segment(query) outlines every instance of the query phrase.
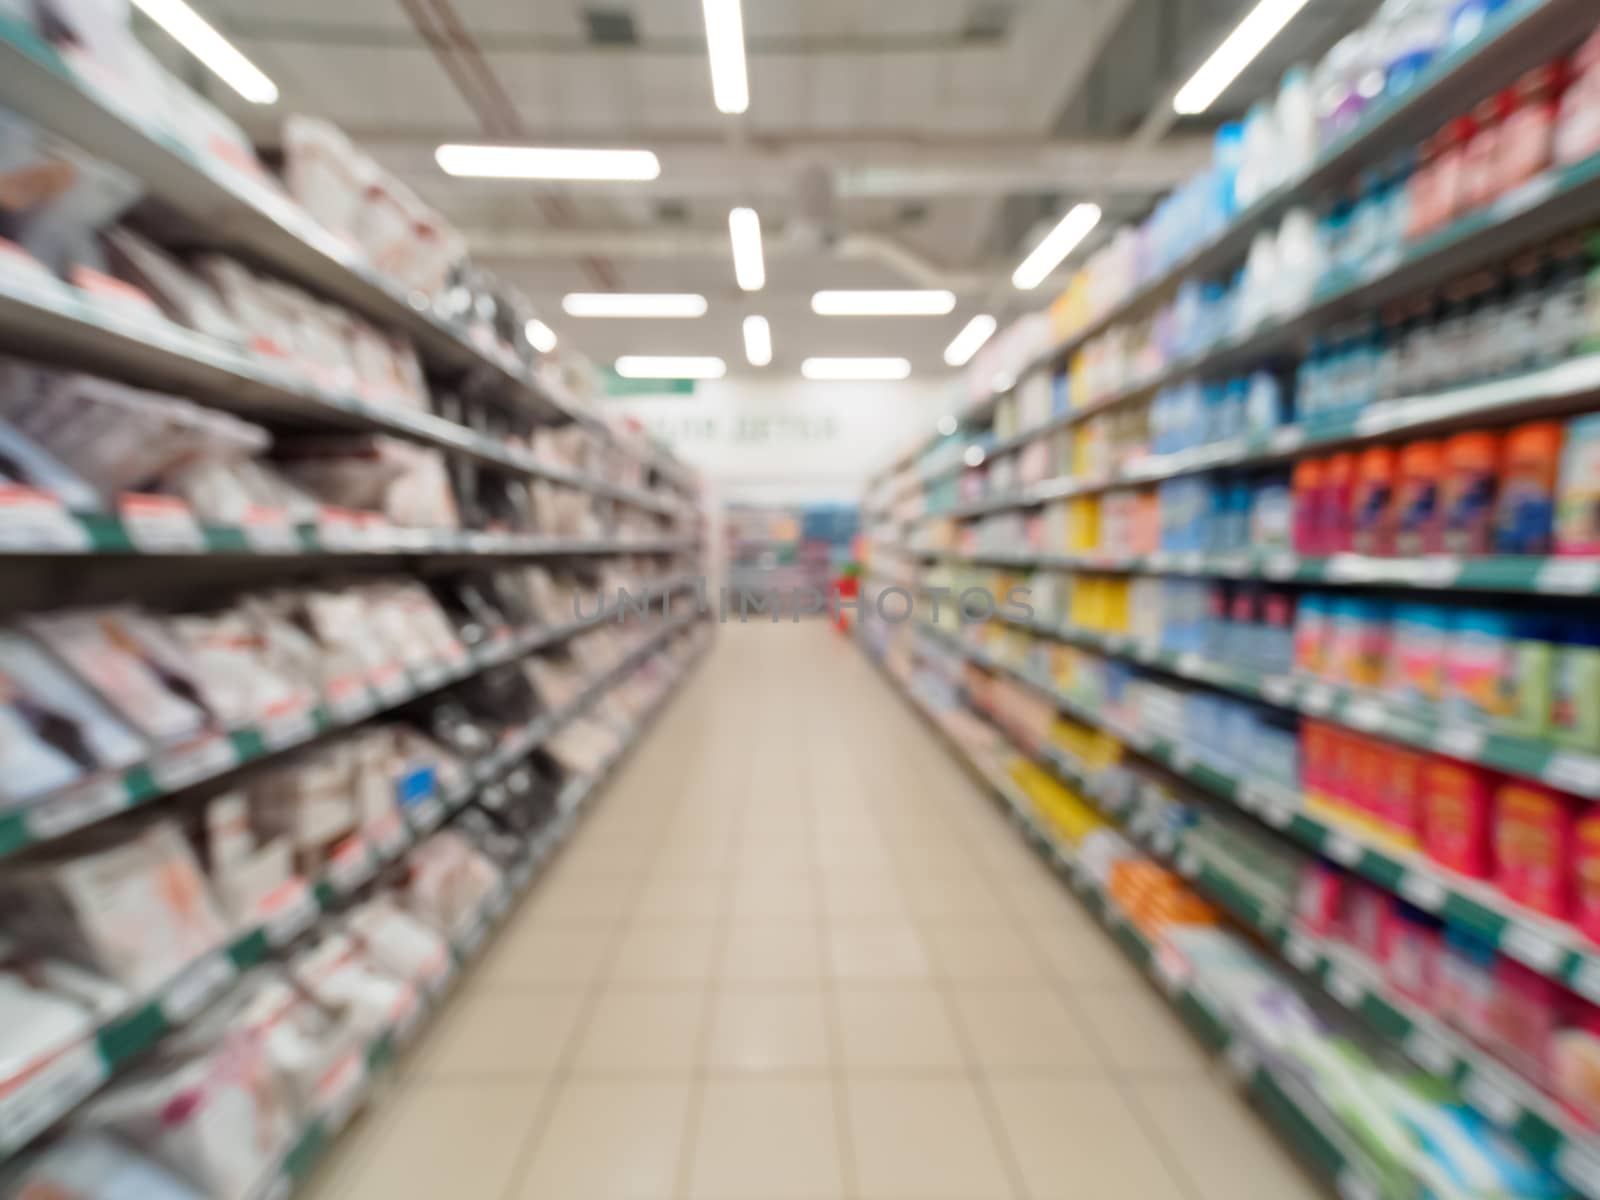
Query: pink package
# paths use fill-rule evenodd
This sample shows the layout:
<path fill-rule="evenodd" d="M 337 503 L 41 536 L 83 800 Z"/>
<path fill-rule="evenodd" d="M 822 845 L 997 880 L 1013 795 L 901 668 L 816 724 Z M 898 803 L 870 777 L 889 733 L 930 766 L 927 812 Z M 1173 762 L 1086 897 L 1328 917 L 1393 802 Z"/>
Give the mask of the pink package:
<path fill-rule="evenodd" d="M 1496 962 L 1486 1045 L 1519 1072 L 1541 1087 L 1551 1078 L 1551 1057 L 1552 1039 L 1562 1024 L 1567 995 L 1559 984 L 1506 957 L 1502 957 Z"/>
<path fill-rule="evenodd" d="M 1386 964 L 1386 957 L 1391 948 L 1389 929 L 1396 899 L 1370 884 L 1351 878 L 1344 887 L 1340 927 L 1345 941 L 1369 960 L 1381 966 Z"/>
<path fill-rule="evenodd" d="M 1423 914 L 1405 905 L 1400 905 L 1392 912 L 1386 928 L 1387 953 L 1385 975 L 1392 986 L 1403 995 L 1422 1004 L 1432 1004 L 1438 980 L 1443 935 L 1437 925 Z"/>
<path fill-rule="evenodd" d="M 1308 866 L 1302 874 L 1296 900 L 1296 909 L 1301 925 L 1309 932 L 1320 937 L 1334 936 L 1339 918 L 1343 881 L 1341 874 L 1329 865 L 1318 862 Z"/>
<path fill-rule="evenodd" d="M 1444 758 L 1429 760 L 1424 772 L 1423 801 L 1423 849 L 1431 859 L 1450 869 L 1475 878 L 1486 878 L 1491 874 L 1492 776 L 1481 768 Z"/>

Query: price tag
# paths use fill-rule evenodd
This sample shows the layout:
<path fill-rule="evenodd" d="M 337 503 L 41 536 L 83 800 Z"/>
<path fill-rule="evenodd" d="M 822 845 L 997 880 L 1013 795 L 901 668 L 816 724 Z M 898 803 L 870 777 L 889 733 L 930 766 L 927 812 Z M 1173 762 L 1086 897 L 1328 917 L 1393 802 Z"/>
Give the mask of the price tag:
<path fill-rule="evenodd" d="M 1515 1123 L 1521 1112 L 1521 1105 L 1502 1080 L 1482 1064 L 1476 1064 L 1461 1088 L 1463 1095 L 1470 1105 L 1499 1125 L 1509 1126 Z"/>
<path fill-rule="evenodd" d="M 1600 559 L 1554 558 L 1546 562 L 1539 570 L 1535 580 L 1535 587 L 1539 592 L 1559 594 L 1585 594 L 1600 590 Z"/>
<path fill-rule="evenodd" d="M 164 752 L 152 765 L 152 774 L 158 785 L 165 791 L 175 791 L 233 768 L 238 762 L 237 754 L 231 741 L 223 734 L 211 734 L 198 742 Z"/>
<path fill-rule="evenodd" d="M 1200 872 L 1200 863 L 1192 852 L 1184 849 L 1177 857 L 1176 863 L 1178 870 L 1183 876 L 1192 879 L 1198 876 Z"/>
<path fill-rule="evenodd" d="M 315 1104 L 330 1133 L 336 1133 L 346 1125 L 361 1100 L 365 1081 L 365 1070 L 361 1055 L 353 1052 L 345 1056 L 319 1081 Z"/>
<path fill-rule="evenodd" d="M 1316 683 L 1306 689 L 1301 698 L 1301 705 L 1306 711 L 1316 714 L 1324 714 L 1332 708 L 1337 696 L 1336 692 L 1330 685 L 1323 683 Z"/>
<path fill-rule="evenodd" d="M 9 550 L 31 550 L 61 552 L 81 552 L 90 548 L 90 538 L 87 530 L 54 495 L 21 486 L 0 484 L 0 547 Z"/>
<path fill-rule="evenodd" d="M 1550 974 L 1558 970 L 1567 954 L 1565 948 L 1541 932 L 1522 925 L 1508 925 L 1501 933 L 1498 946 L 1506 953 L 1543 973 Z"/>
<path fill-rule="evenodd" d="M 348 676 L 332 683 L 328 690 L 326 701 L 331 712 L 343 723 L 354 723 L 363 719 L 375 710 L 373 699 L 363 680 L 356 676 Z"/>
<path fill-rule="evenodd" d="M 1438 879 L 1420 871 L 1408 869 L 1401 876 L 1398 885 L 1398 889 L 1402 897 L 1418 907 L 1428 911 L 1436 911 L 1443 907 L 1448 895 L 1447 887 Z"/>
<path fill-rule="evenodd" d="M 1586 795 L 1600 795 L 1600 760 L 1592 756 L 1568 752 L 1560 752 L 1552 755 L 1540 776 L 1552 786 Z"/>
<path fill-rule="evenodd" d="M 38 840 L 48 840 L 94 823 L 123 810 L 127 803 L 127 795 L 121 777 L 104 776 L 42 801 L 27 811 L 27 826 L 31 835 Z"/>
<path fill-rule="evenodd" d="M 1409 572 L 1409 581 L 1417 586 L 1442 588 L 1452 586 L 1460 577 L 1462 570 L 1462 562 L 1458 557 L 1449 555 L 1430 555 L 1416 561 Z"/>
<path fill-rule="evenodd" d="M 308 741 L 315 735 L 316 730 L 311 707 L 300 707 L 265 718 L 259 723 L 259 732 L 268 749 L 278 749 Z"/>
<path fill-rule="evenodd" d="M 1291 703 L 1295 688 L 1295 680 L 1282 676 L 1269 676 L 1262 679 L 1260 686 L 1261 695 L 1270 702 L 1277 705 L 1285 706 Z"/>
<path fill-rule="evenodd" d="M 1584 1146 L 1569 1141 L 1563 1144 L 1557 1155 L 1556 1166 L 1561 1176 L 1575 1186 L 1586 1196 L 1592 1198 L 1600 1197 L 1600 1155 Z"/>
<path fill-rule="evenodd" d="M 1549 170 L 1503 196 L 1491 206 L 1490 211 L 1493 222 L 1498 224 L 1542 204 L 1556 192 L 1559 186 L 1560 172 Z"/>
<path fill-rule="evenodd" d="M 299 553 L 302 547 L 296 527 L 285 510 L 251 505 L 240 517 L 239 527 L 247 543 L 255 553 L 266 554 Z"/>
<path fill-rule="evenodd" d="M 1282 829 L 1286 828 L 1293 822 L 1294 812 L 1292 808 L 1281 800 L 1274 797 L 1263 800 L 1261 808 L 1261 815 L 1264 822 L 1273 828 Z"/>
<path fill-rule="evenodd" d="M 360 526 L 354 514 L 339 509 L 324 507 L 318 510 L 316 525 L 316 537 L 323 549 L 330 551 L 349 552 L 360 548 L 362 540 Z"/>
<path fill-rule="evenodd" d="M 1591 959 L 1583 962 L 1572 979 L 1573 988 L 1595 1003 L 1600 1003 L 1600 963 Z"/>
<path fill-rule="evenodd" d="M 189 505 L 173 497 L 127 494 L 119 500 L 119 513 L 130 541 L 142 552 L 155 554 L 198 553 L 205 551 L 204 536 Z"/>
<path fill-rule="evenodd" d="M 184 1024 L 233 981 L 236 973 L 232 964 L 222 952 L 217 951 L 192 964 L 167 986 L 161 998 L 160 1007 L 168 1022 L 174 1026 Z"/>
<path fill-rule="evenodd" d="M 315 922 L 320 911 L 314 896 L 304 879 L 294 878 L 279 886 L 261 905 L 263 916 L 262 923 L 268 942 L 276 948 L 290 944 Z"/>
<path fill-rule="evenodd" d="M 1268 447 L 1272 452 L 1281 454 L 1292 452 L 1304 443 L 1306 435 L 1303 427 L 1296 425 L 1289 425 L 1273 430 L 1268 439 Z"/>
<path fill-rule="evenodd" d="M 48 1061 L 28 1070 L 18 1078 L 0 1087 L 0 1153 L 9 1154 L 19 1149 L 98 1088 L 107 1077 L 106 1067 L 91 1039 L 67 1048 Z"/>
<path fill-rule="evenodd" d="M 1328 857 L 1346 866 L 1354 866 L 1362 856 L 1363 848 L 1358 842 L 1343 832 L 1331 831 L 1325 839 L 1323 848 Z"/>
<path fill-rule="evenodd" d="M 1295 554 L 1284 552 L 1277 552 L 1267 556 L 1263 563 L 1263 573 L 1267 578 L 1277 580 L 1293 578 L 1299 570 L 1299 560 Z"/>
<path fill-rule="evenodd" d="M 1308 939 L 1296 933 L 1290 933 L 1286 938 L 1284 944 L 1285 956 L 1291 964 L 1301 971 L 1309 971 L 1315 967 L 1320 957 L 1315 944 Z"/>
<path fill-rule="evenodd" d="M 1482 753 L 1486 740 L 1486 736 L 1483 730 L 1463 725 L 1440 727 L 1434 738 L 1434 747 L 1442 753 L 1469 761 L 1477 759 Z"/>
<path fill-rule="evenodd" d="M 1449 1076 L 1455 1068 L 1455 1055 L 1443 1041 L 1421 1027 L 1413 1027 L 1406 1035 L 1404 1043 L 1407 1053 L 1428 1071 L 1437 1076 Z"/>
<path fill-rule="evenodd" d="M 1334 963 L 1327 976 L 1327 984 L 1330 994 L 1345 1007 L 1353 1008 L 1360 1004 L 1365 994 L 1365 988 L 1361 981 L 1342 966 Z"/>
<path fill-rule="evenodd" d="M 451 667 L 445 664 L 436 662 L 429 662 L 415 668 L 415 677 L 420 689 L 429 690 L 440 687 L 449 682 L 452 677 L 453 672 Z"/>
<path fill-rule="evenodd" d="M 1368 731 L 1380 729 L 1387 721 L 1387 712 L 1382 704 L 1372 698 L 1363 698 L 1353 702 L 1346 707 L 1345 716 L 1348 722 L 1356 728 Z"/>

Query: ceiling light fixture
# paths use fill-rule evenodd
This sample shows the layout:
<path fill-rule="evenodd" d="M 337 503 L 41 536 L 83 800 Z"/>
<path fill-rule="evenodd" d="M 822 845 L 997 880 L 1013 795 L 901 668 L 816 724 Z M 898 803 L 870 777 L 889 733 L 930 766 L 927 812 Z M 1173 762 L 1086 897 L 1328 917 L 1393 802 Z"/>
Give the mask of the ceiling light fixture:
<path fill-rule="evenodd" d="M 1179 115 L 1193 115 L 1205 112 L 1240 74 L 1287 25 L 1309 0 L 1261 0 L 1173 97 L 1173 108 Z"/>
<path fill-rule="evenodd" d="M 743 291 L 760 291 L 765 285 L 765 269 L 759 216 L 752 207 L 736 207 L 729 212 L 729 228 L 736 280 Z"/>
<path fill-rule="evenodd" d="M 531 318 L 526 321 L 524 329 L 525 335 L 531 346 L 540 353 L 550 353 L 555 347 L 557 343 L 557 335 L 547 324 L 536 318 Z"/>
<path fill-rule="evenodd" d="M 249 102 L 262 105 L 273 104 L 279 97 L 279 90 L 273 81 L 182 0 L 134 0 L 135 5 L 198 60 Z"/>
<path fill-rule="evenodd" d="M 772 358 L 772 346 L 770 326 L 766 318 L 760 315 L 747 315 L 743 321 L 743 333 L 746 356 L 751 365 L 761 367 L 769 365 Z"/>
<path fill-rule="evenodd" d="M 599 149 L 451 143 L 440 145 L 435 152 L 436 163 L 450 176 L 480 178 L 619 181 L 651 181 L 660 176 L 660 161 L 652 151 L 632 149 Z"/>
<path fill-rule="evenodd" d="M 703 295 L 689 293 L 572 293 L 563 297 L 563 309 L 570 316 L 588 318 L 680 319 L 701 317 L 707 312 L 707 303 Z"/>
<path fill-rule="evenodd" d="M 703 10 L 714 102 L 720 112 L 731 115 L 743 114 L 749 107 L 749 94 L 741 0 L 703 0 Z"/>
<path fill-rule="evenodd" d="M 1072 208 L 1041 241 L 1016 269 L 1012 277 L 1013 284 L 1020 290 L 1031 290 L 1039 286 L 1088 235 L 1100 221 L 1102 212 L 1098 205 L 1091 203 L 1081 203 Z"/>
<path fill-rule="evenodd" d="M 618 376 L 635 379 L 720 379 L 726 374 L 726 365 L 723 359 L 713 356 L 623 356 L 616 359 L 614 366 Z"/>
<path fill-rule="evenodd" d="M 802 361 L 801 372 L 805 378 L 816 381 L 872 381 L 903 380 L 909 376 L 911 367 L 908 359 L 897 357 L 810 357 Z"/>
<path fill-rule="evenodd" d="M 944 353 L 944 361 L 951 367 L 964 367 L 994 333 L 997 323 L 993 315 L 981 314 L 972 318 L 948 345 Z"/>
<path fill-rule="evenodd" d="M 955 308 L 955 295 L 947 290 L 823 290 L 813 294 L 812 307 L 816 314 L 830 316 L 935 316 L 949 314 Z"/>
<path fill-rule="evenodd" d="M 954 434 L 959 426 L 957 419 L 952 413 L 941 416 L 936 424 L 937 431 L 940 435 L 948 437 Z"/>

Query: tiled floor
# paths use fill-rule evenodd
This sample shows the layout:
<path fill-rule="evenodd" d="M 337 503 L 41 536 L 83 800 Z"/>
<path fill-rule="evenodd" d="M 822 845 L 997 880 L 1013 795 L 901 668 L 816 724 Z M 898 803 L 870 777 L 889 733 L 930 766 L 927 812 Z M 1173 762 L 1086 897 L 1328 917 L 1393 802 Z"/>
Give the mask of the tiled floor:
<path fill-rule="evenodd" d="M 1152 991 L 856 651 L 822 625 L 723 627 L 717 648 L 623 772 L 373 1107 L 349 1131 L 311 1186 L 315 1200 L 699 1200 L 1011 1200 L 1298 1200 L 1318 1194 Z"/>

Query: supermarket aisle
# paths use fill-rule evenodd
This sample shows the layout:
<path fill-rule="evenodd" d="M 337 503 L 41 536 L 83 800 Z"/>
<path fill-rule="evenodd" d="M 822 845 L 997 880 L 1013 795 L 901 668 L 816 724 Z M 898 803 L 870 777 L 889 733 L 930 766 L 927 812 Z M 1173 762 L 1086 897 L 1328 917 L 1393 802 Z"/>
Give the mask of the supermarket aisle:
<path fill-rule="evenodd" d="M 1287 1200 L 1317 1194 L 1142 980 L 851 645 L 817 625 L 723 627 L 715 650 L 420 1046 L 408 1054 L 393 1091 L 349 1133 L 310 1191 L 317 1200 L 432 1200 L 441 1195 L 519 1200 L 679 1197 L 921 1200 L 1020 1197 L 1111 1200 Z"/>

